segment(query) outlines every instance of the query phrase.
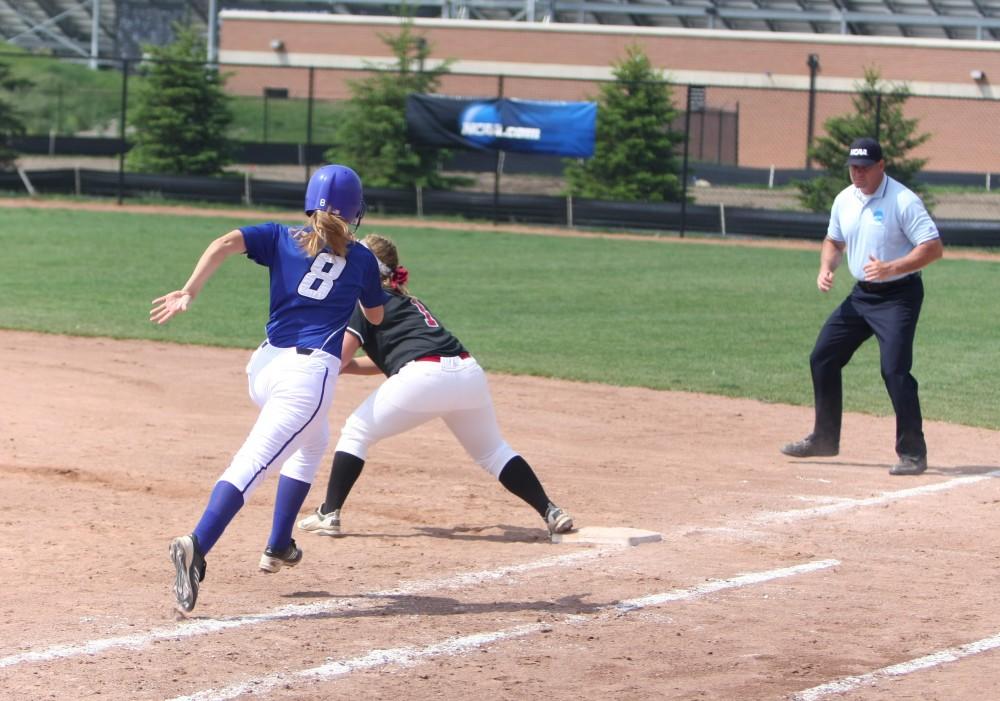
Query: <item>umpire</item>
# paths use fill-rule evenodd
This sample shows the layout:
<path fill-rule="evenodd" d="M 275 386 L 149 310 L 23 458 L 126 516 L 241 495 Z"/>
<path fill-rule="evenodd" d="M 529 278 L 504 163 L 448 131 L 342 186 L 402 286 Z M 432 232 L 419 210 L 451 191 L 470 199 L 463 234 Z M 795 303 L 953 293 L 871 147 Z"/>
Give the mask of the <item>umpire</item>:
<path fill-rule="evenodd" d="M 899 460 L 890 470 L 891 475 L 917 475 L 927 470 L 927 454 L 918 395 L 918 383 L 911 374 L 913 341 L 924 293 L 920 270 L 942 256 L 943 248 L 938 231 L 919 196 L 886 174 L 881 144 L 868 137 L 852 142 L 847 160 L 852 184 L 838 194 L 832 207 L 827 235 L 822 245 L 817 287 L 825 293 L 833 287 L 834 275 L 846 252 L 850 270 L 857 282 L 844 302 L 830 315 L 819 334 L 810 358 L 815 404 L 815 420 L 813 432 L 800 441 L 785 445 L 780 452 L 793 457 L 832 456 L 838 454 L 842 417 L 842 370 L 859 346 L 874 334 L 879 343 L 882 376 L 896 415 L 896 450 Z"/>

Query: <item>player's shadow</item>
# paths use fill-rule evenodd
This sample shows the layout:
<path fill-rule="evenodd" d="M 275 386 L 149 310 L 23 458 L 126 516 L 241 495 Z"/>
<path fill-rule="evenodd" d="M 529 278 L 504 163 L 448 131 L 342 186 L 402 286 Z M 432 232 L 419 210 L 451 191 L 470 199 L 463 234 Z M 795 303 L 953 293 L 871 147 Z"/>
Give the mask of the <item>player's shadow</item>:
<path fill-rule="evenodd" d="M 420 526 L 415 528 L 419 534 L 429 537 L 459 540 L 494 542 L 520 542 L 549 541 L 549 536 L 546 530 L 541 528 L 531 528 L 499 524 L 489 526 L 473 527 L 453 527 L 449 528 Z M 502 532 L 486 532 L 498 530 Z"/>
<path fill-rule="evenodd" d="M 544 527 L 531 528 L 501 524 L 471 527 L 441 527 L 415 526 L 411 532 L 401 533 L 373 533 L 369 532 L 345 533 L 338 537 L 349 538 L 364 538 L 391 539 L 428 537 L 462 541 L 493 542 L 503 543 L 510 542 L 548 542 L 550 538 Z"/>
<path fill-rule="evenodd" d="M 286 594 L 283 598 L 331 599 L 331 608 L 325 611 L 291 612 L 284 616 L 275 617 L 281 620 L 309 620 L 377 618 L 421 615 L 434 616 L 472 615 L 534 611 L 560 615 L 583 614 L 593 613 L 611 606 L 616 602 L 593 603 L 584 601 L 585 594 L 573 594 L 554 599 L 520 600 L 504 600 L 480 602 L 461 601 L 450 597 L 409 594 L 378 593 L 354 595 L 340 595 L 322 591 L 308 591 Z"/>

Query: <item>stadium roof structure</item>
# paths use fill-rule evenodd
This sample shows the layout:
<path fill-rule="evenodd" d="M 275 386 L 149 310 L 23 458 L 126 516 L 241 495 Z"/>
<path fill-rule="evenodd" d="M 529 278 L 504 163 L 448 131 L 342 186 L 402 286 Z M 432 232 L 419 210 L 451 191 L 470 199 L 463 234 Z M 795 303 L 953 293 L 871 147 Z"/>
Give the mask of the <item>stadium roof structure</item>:
<path fill-rule="evenodd" d="M 346 3 L 327 0 L 0 0 L 0 39 L 22 48 L 84 58 L 139 58 L 142 44 L 159 44 L 170 40 L 173 21 L 192 22 L 207 29 L 209 54 L 214 59 L 217 13 L 223 9 L 301 11 L 364 15 L 400 15 L 404 6 L 420 17 L 706 29 L 989 41 L 1000 41 L 1000 0 L 618 0 L 350 0 Z"/>

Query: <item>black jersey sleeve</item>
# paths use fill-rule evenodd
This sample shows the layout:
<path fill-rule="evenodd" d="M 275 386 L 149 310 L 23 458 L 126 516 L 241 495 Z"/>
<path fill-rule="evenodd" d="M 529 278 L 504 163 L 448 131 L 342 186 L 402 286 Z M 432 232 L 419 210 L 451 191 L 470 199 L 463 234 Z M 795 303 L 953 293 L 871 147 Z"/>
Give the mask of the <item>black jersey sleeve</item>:
<path fill-rule="evenodd" d="M 362 346 L 364 345 L 366 338 L 369 334 L 371 326 L 361 309 L 360 303 L 356 305 L 347 327 L 347 331 L 357 338 Z"/>

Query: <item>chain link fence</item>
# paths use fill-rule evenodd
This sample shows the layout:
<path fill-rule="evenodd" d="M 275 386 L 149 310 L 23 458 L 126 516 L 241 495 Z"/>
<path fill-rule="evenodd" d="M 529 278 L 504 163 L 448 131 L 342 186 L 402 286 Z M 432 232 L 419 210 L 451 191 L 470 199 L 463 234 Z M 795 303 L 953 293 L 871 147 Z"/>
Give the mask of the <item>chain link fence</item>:
<path fill-rule="evenodd" d="M 688 196 L 693 204 L 803 211 L 794 183 L 815 176 L 819 171 L 809 158 L 808 143 L 823 134 L 826 119 L 853 113 L 857 93 L 748 87 L 669 84 L 673 102 L 681 114 L 671 127 L 683 131 L 687 126 Z M 241 162 L 235 169 L 261 177 L 302 182 L 323 157 L 337 127 L 338 115 L 351 95 L 350 83 L 372 75 L 371 71 L 311 67 L 220 64 L 234 117 L 229 133 Z M 29 136 L 14 143 L 32 169 L 44 163 L 44 158 L 104 158 L 110 167 L 122 169 L 131 131 L 129 116 L 134 107 L 137 84 L 143 80 L 144 62 L 132 61 L 107 62 L 84 82 L 79 71 L 66 71 L 66 61 L 43 57 L 0 54 L 0 62 L 12 64 L 15 74 L 35 76 L 36 87 L 5 97 L 16 106 Z M 931 138 L 908 155 L 928 160 L 918 179 L 930 186 L 936 217 L 1000 222 L 1000 131 L 993 128 L 998 105 L 997 98 L 969 99 L 913 94 L 902 107 L 905 118 L 917 120 L 917 133 L 928 133 Z M 598 80 L 516 76 L 445 74 L 438 94 L 469 98 L 503 97 L 536 100 L 598 100 L 602 83 Z M 565 192 L 562 158 L 506 153 L 501 184 L 504 191 L 555 195 Z M 495 158 L 457 152 L 450 167 L 477 176 L 472 189 L 494 190 L 497 176 Z M 690 119 L 683 113 L 690 103 Z"/>

